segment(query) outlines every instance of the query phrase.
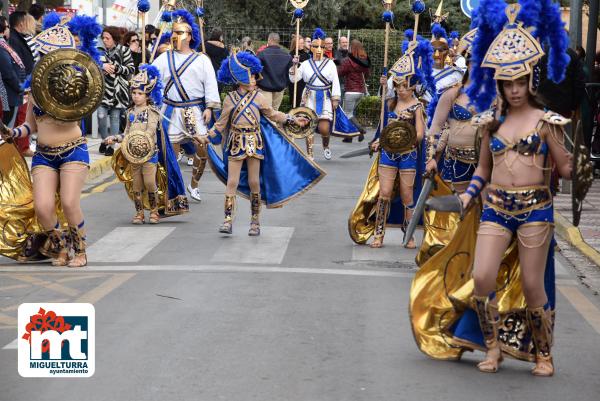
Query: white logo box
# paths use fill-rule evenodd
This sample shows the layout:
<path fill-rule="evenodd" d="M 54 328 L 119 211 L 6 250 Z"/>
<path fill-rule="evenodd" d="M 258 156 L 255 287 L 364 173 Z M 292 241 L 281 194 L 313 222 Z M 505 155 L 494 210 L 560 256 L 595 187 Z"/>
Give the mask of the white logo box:
<path fill-rule="evenodd" d="M 95 366 L 95 309 L 93 305 L 88 303 L 24 303 L 18 307 L 18 372 L 23 377 L 90 377 L 94 374 Z M 60 326 L 55 323 L 61 316 L 71 327 L 67 330 L 60 331 L 51 329 L 46 331 L 32 330 L 29 340 L 22 337 L 28 333 L 27 326 L 31 321 L 32 316 L 40 314 L 41 308 L 45 314 L 45 319 L 35 319 L 39 321 L 45 320 L 53 327 Z M 45 340 L 49 341 L 49 348 L 47 354 L 42 355 L 42 344 Z M 54 321 L 50 321 L 50 312 L 54 312 L 57 317 Z M 68 341 L 68 350 L 61 345 L 63 341 Z M 87 352 L 83 351 L 85 341 L 87 341 Z M 39 329 L 39 322 L 35 327 Z"/>

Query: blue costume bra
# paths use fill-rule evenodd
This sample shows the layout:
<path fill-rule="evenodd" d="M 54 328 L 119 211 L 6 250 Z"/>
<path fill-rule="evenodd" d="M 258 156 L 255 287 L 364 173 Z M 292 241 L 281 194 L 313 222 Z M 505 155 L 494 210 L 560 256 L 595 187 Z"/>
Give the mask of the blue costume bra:
<path fill-rule="evenodd" d="M 543 140 L 537 128 L 536 130 L 521 138 L 515 143 L 508 142 L 498 134 L 493 135 L 490 141 L 490 150 L 495 156 L 506 152 L 509 150 L 513 150 L 525 156 L 536 154 L 542 154 L 547 155 L 548 151 L 548 146 Z"/>
<path fill-rule="evenodd" d="M 470 120 L 473 116 L 473 115 L 468 109 L 461 105 L 457 103 L 454 103 L 451 109 L 449 117 L 450 118 L 460 121 L 466 121 Z"/>

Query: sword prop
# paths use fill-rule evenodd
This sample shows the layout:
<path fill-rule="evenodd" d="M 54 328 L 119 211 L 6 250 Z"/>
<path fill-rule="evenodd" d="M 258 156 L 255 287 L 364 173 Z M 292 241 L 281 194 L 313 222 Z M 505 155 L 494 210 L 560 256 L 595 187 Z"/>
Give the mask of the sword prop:
<path fill-rule="evenodd" d="M 369 155 L 371 156 L 373 152 L 370 148 L 364 148 L 360 149 L 348 152 L 341 155 L 340 158 L 344 159 L 357 157 L 365 155 Z"/>
<path fill-rule="evenodd" d="M 433 188 L 434 184 L 434 180 L 433 175 L 427 175 L 424 182 L 419 196 L 414 209 L 413 215 L 408 225 L 404 234 L 403 241 L 403 246 L 406 246 L 412 237 L 416 229 L 418 223 L 420 219 L 423 214 L 425 208 L 426 202 Z"/>

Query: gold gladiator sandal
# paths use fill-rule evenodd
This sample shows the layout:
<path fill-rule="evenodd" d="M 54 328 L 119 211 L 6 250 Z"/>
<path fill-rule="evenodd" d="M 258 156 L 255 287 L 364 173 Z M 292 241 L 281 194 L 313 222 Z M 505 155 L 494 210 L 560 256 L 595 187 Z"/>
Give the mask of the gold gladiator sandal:
<path fill-rule="evenodd" d="M 159 192 L 155 191 L 154 192 L 150 192 L 148 193 L 148 197 L 150 209 L 149 223 L 152 224 L 158 224 L 159 222 L 160 217 L 158 211 L 158 206 L 157 201 L 158 193 Z"/>
<path fill-rule="evenodd" d="M 142 193 L 140 192 L 135 192 L 133 193 L 134 201 L 134 205 L 136 210 L 136 214 L 134 216 L 132 220 L 132 224 L 140 225 L 145 223 L 145 219 L 143 202 Z"/>
<path fill-rule="evenodd" d="M 306 148 L 308 157 L 312 160 L 314 160 L 314 153 L 313 149 L 314 141 L 314 135 L 315 134 L 311 133 L 306 137 Z"/>
<path fill-rule="evenodd" d="M 488 296 L 477 296 L 473 295 L 473 306 L 478 316 L 480 325 L 487 349 L 486 358 L 477 365 L 478 369 L 482 372 L 490 373 L 494 373 L 498 371 L 499 366 L 503 359 L 498 338 L 498 334 L 500 319 L 497 306 L 491 304 Z M 498 354 L 497 358 L 489 353 L 493 351 Z"/>
<path fill-rule="evenodd" d="M 261 198 L 260 193 L 251 193 L 251 200 L 250 198 L 251 206 L 251 217 L 250 228 L 248 232 L 248 236 L 260 236 L 260 228 L 259 217 L 261 206 Z"/>
<path fill-rule="evenodd" d="M 194 157 L 194 162 L 192 172 L 191 185 L 193 188 L 197 188 L 200 180 L 206 168 L 207 160 L 205 157 L 200 157 L 196 154 Z"/>
<path fill-rule="evenodd" d="M 69 234 L 71 241 L 72 246 L 74 253 L 73 259 L 69 262 L 68 267 L 73 268 L 83 267 L 87 265 L 86 244 L 86 239 L 83 228 L 84 224 L 83 222 L 76 227 L 69 227 Z"/>
<path fill-rule="evenodd" d="M 379 197 L 376 208 L 376 218 L 374 235 L 374 239 L 370 246 L 372 248 L 379 248 L 383 247 L 383 241 L 385 233 L 385 225 L 390 205 L 390 199 Z"/>
<path fill-rule="evenodd" d="M 531 330 L 536 352 L 536 365 L 532 370 L 532 374 L 537 376 L 548 377 L 552 376 L 554 372 L 553 359 L 551 353 L 551 349 L 553 341 L 553 327 L 550 309 L 545 310 L 543 306 L 536 308 L 527 308 L 527 317 Z"/>
<path fill-rule="evenodd" d="M 219 231 L 221 233 L 228 234 L 232 234 L 232 227 L 233 219 L 235 212 L 235 195 L 225 195 L 224 211 L 225 217 L 223 224 L 220 226 Z"/>
<path fill-rule="evenodd" d="M 40 253 L 45 256 L 52 259 L 52 266 L 63 266 L 67 265 L 69 248 L 65 234 L 60 228 L 60 224 L 58 222 L 53 230 L 46 231 L 47 237 L 43 245 L 39 250 Z"/>

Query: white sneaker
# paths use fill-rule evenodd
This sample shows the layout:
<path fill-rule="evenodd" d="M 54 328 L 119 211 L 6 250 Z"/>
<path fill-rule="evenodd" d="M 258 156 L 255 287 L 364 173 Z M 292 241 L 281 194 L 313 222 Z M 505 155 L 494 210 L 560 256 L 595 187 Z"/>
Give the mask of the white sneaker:
<path fill-rule="evenodd" d="M 326 160 L 331 160 L 332 154 L 330 149 L 329 148 L 325 148 L 323 151 L 324 156 Z"/>
<path fill-rule="evenodd" d="M 178 162 L 182 159 L 183 155 L 183 151 L 180 151 L 177 157 L 177 162 Z"/>
<path fill-rule="evenodd" d="M 192 188 L 191 184 L 190 183 L 187 187 L 188 192 L 190 193 L 190 197 L 194 200 L 198 202 L 201 202 L 201 193 L 199 189 L 200 188 Z"/>
<path fill-rule="evenodd" d="M 188 157 L 187 164 L 189 166 L 193 166 L 194 162 L 194 158 L 190 157 Z"/>

